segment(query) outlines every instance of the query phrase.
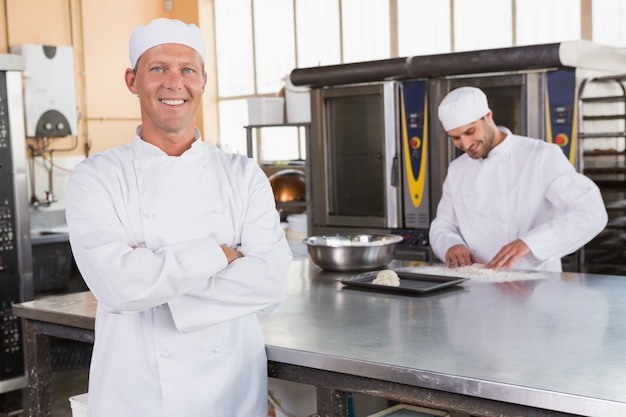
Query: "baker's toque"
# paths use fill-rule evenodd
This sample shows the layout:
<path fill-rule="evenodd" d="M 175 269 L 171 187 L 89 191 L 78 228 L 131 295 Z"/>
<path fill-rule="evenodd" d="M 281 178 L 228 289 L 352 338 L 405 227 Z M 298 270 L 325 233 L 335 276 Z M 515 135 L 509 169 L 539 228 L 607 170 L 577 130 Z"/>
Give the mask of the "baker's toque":
<path fill-rule="evenodd" d="M 129 51 L 131 68 L 135 68 L 137 62 L 140 56 L 146 51 L 151 48 L 162 44 L 171 43 L 182 44 L 190 47 L 197 51 L 201 56 L 203 61 L 205 60 L 205 44 L 201 33 L 198 27 L 194 24 L 187 24 L 179 20 L 163 18 L 159 18 L 154 20 L 145 26 L 140 26 L 135 29 L 131 36 L 129 44 Z"/>
<path fill-rule="evenodd" d="M 474 87 L 460 87 L 450 92 L 441 102 L 438 109 L 438 116 L 445 130 L 449 131 L 462 126 L 472 123 L 477 120 L 480 119 L 491 111 L 488 105 L 488 101 L 484 92 L 478 88 Z"/>

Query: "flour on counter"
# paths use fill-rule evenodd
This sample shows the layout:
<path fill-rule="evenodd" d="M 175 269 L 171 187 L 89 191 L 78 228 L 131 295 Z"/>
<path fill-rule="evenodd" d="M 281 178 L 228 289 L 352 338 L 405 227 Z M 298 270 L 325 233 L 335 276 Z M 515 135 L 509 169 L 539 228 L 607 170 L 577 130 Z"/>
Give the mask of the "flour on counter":
<path fill-rule="evenodd" d="M 443 265 L 423 266 L 416 267 L 402 268 L 404 270 L 416 273 L 444 276 L 450 276 L 462 278 L 467 278 L 473 281 L 482 282 L 502 282 L 540 279 L 544 279 L 549 277 L 548 273 L 531 271 L 499 270 L 487 269 L 484 264 L 473 264 L 473 265 L 454 268 L 448 268 Z"/>

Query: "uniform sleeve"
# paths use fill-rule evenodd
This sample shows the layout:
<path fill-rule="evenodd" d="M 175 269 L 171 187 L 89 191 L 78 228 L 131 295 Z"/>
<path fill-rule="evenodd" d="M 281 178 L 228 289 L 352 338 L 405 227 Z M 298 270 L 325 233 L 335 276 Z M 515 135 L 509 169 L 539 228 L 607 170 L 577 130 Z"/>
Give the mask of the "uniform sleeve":
<path fill-rule="evenodd" d="M 153 250 L 141 247 L 130 236 L 132 227 L 142 227 L 126 218 L 126 211 L 122 209 L 129 202 L 121 201 L 133 192 L 123 189 L 129 186 L 123 176 L 101 164 L 83 164 L 76 168 L 68 184 L 68 199 L 66 212 L 72 248 L 78 266 L 87 284 L 102 306 L 111 313 L 130 314 L 163 305 L 168 305 L 176 325 L 180 331 L 193 331 L 248 314 L 273 308 L 284 299 L 287 276 L 292 256 L 279 220 L 269 182 L 256 163 L 247 163 L 247 169 L 233 172 L 231 176 L 238 177 L 232 192 L 241 194 L 243 220 L 236 219 L 242 241 L 233 247 L 243 253 L 244 257 L 228 264 L 219 242 L 210 236 L 190 239 Z"/>
<path fill-rule="evenodd" d="M 246 171 L 247 197 L 245 216 L 242 224 L 241 241 L 236 249 L 243 253 L 244 257 L 237 259 L 225 268 L 214 275 L 211 280 L 195 288 L 183 296 L 175 298 L 168 303 L 178 330 L 187 332 L 197 330 L 224 321 L 255 312 L 272 310 L 284 300 L 286 284 L 292 257 L 275 205 L 274 197 L 268 180 L 256 163 L 249 163 Z"/>
<path fill-rule="evenodd" d="M 457 218 L 454 211 L 453 201 L 451 196 L 453 180 L 452 175 L 450 172 L 444 182 L 442 196 L 437 209 L 436 217 L 431 223 L 429 233 L 429 242 L 434 253 L 441 261 L 445 261 L 445 255 L 448 249 L 453 246 L 459 244 L 466 245 L 460 233 Z"/>
<path fill-rule="evenodd" d="M 68 182 L 66 215 L 72 252 L 84 280 L 99 302 L 107 311 L 125 314 L 130 314 L 165 304 L 171 298 L 185 294 L 227 265 L 226 257 L 216 241 L 211 238 L 193 239 L 155 251 L 140 247 L 128 234 L 129 221 L 125 216 L 125 212 L 115 208 L 125 206 L 122 195 L 128 195 L 126 182 L 118 170 L 112 168 L 113 163 L 87 164 L 83 163 L 75 168 Z"/>
<path fill-rule="evenodd" d="M 554 214 L 548 221 L 534 227 L 520 237 L 529 247 L 534 257 L 541 261 L 562 257 L 574 252 L 579 249 L 600 233 L 607 224 L 608 217 L 601 194 L 596 184 L 586 176 L 576 172 L 557 147 L 551 147 L 551 151 L 541 158 L 547 158 L 541 166 L 544 171 L 543 177 L 548 179 L 545 195 L 548 204 L 554 207 Z"/>

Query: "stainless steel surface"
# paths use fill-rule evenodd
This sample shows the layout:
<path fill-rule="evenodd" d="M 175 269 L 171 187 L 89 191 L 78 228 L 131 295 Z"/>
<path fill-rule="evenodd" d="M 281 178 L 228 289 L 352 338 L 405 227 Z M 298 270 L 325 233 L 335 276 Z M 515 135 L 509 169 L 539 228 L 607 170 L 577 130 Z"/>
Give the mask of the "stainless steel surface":
<path fill-rule="evenodd" d="M 286 300 L 275 312 L 259 314 L 271 369 L 292 366 L 293 377 L 309 377 L 309 383 L 320 385 L 318 392 L 334 398 L 341 395 L 328 387 L 352 389 L 356 377 L 374 395 L 393 399 L 400 392 L 417 403 L 444 397 L 450 410 L 466 403 L 469 409 L 473 400 L 487 399 L 489 404 L 474 402 L 481 416 L 550 416 L 562 413 L 599 417 L 621 417 L 626 415 L 626 338 L 626 302 L 626 277 L 567 273 L 550 275 L 549 279 L 508 283 L 482 283 L 469 281 L 454 289 L 424 296 L 404 296 L 347 289 L 338 281 L 353 274 L 320 270 L 305 257 L 292 262 Z M 38 323 L 54 323 L 93 332 L 96 304 L 91 293 L 86 292 L 23 303 L 14 307 L 15 314 Z M 542 412 L 503 412 L 515 404 L 554 411 Z M 392 261 L 391 267 L 411 266 L 415 263 Z M 459 402 L 451 401 L 450 394 L 457 394 Z"/>
<path fill-rule="evenodd" d="M 544 68 L 559 67 L 564 65 L 560 55 L 561 43 L 523 46 L 504 48 L 407 57 L 348 64 L 294 69 L 290 75 L 291 81 L 294 85 L 325 86 L 366 82 L 395 79 L 428 78 L 454 75 L 512 71 L 522 68 L 528 70 Z"/>
<path fill-rule="evenodd" d="M 387 80 L 428 78 L 468 74 L 478 74 L 516 71 L 522 68 L 527 71 L 546 68 L 583 67 L 597 69 L 608 69 L 618 72 L 622 72 L 626 53 L 618 48 L 611 48 L 584 40 L 555 43 L 449 53 L 445 54 L 427 55 L 336 65 L 293 69 L 290 75 L 292 84 L 298 86 L 311 86 L 316 87 Z M 600 55 L 604 57 L 609 59 L 598 59 Z"/>
<path fill-rule="evenodd" d="M 311 91 L 311 110 L 312 116 L 309 160 L 312 192 L 311 201 L 311 234 L 321 234 L 320 230 L 325 227 L 337 227 L 336 232 L 343 232 L 347 228 L 361 228 L 365 227 L 383 229 L 398 228 L 401 220 L 399 210 L 400 199 L 397 143 L 399 129 L 397 121 L 399 117 L 397 99 L 398 85 L 392 81 L 373 84 L 344 86 L 325 89 L 315 89 Z"/>
<path fill-rule="evenodd" d="M 360 271 L 377 269 L 388 264 L 392 261 L 396 244 L 402 241 L 402 237 L 395 235 L 347 234 L 339 234 L 324 236 L 310 236 L 302 241 L 307 245 L 309 254 L 313 262 L 322 269 L 333 271 Z"/>
<path fill-rule="evenodd" d="M 420 297 L 375 293 L 344 288 L 339 280 L 352 274 L 318 270 L 306 258 L 293 261 L 288 293 L 284 303 L 276 312 L 261 315 L 269 360 L 290 364 L 484 398 L 588 416 L 626 416 L 626 340 L 623 336 L 626 331 L 626 277 L 568 273 L 554 274 L 552 279 L 495 284 L 468 281 L 451 290 Z M 405 266 L 409 263 L 395 261 L 391 265 Z"/>
<path fill-rule="evenodd" d="M 31 234 L 31 242 L 33 246 L 48 244 L 53 243 L 65 243 L 69 242 L 69 235 L 66 233 L 42 232 L 38 232 L 40 233 L 35 233 Z"/>
<path fill-rule="evenodd" d="M 82 292 L 56 296 L 50 296 L 14 305 L 13 312 L 16 316 L 26 319 L 57 324 L 71 327 L 94 330 L 97 305 L 95 298 L 91 292 Z"/>
<path fill-rule="evenodd" d="M 308 68 L 297 68 L 292 71 L 290 75 L 291 82 L 295 85 L 299 85 L 322 86 L 348 84 L 398 78 L 405 78 L 408 74 L 409 58 L 392 58 L 382 60 L 325 66 L 321 66 Z"/>

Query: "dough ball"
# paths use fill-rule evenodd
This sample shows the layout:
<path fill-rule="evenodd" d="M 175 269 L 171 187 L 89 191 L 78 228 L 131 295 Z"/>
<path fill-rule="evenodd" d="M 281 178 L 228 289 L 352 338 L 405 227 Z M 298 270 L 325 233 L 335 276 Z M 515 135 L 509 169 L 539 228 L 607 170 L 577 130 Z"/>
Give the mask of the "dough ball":
<path fill-rule="evenodd" d="M 386 270 L 382 270 L 378 273 L 376 277 L 372 282 L 372 284 L 380 285 L 393 286 L 398 287 L 400 284 L 400 279 L 395 271 L 387 269 Z"/>

